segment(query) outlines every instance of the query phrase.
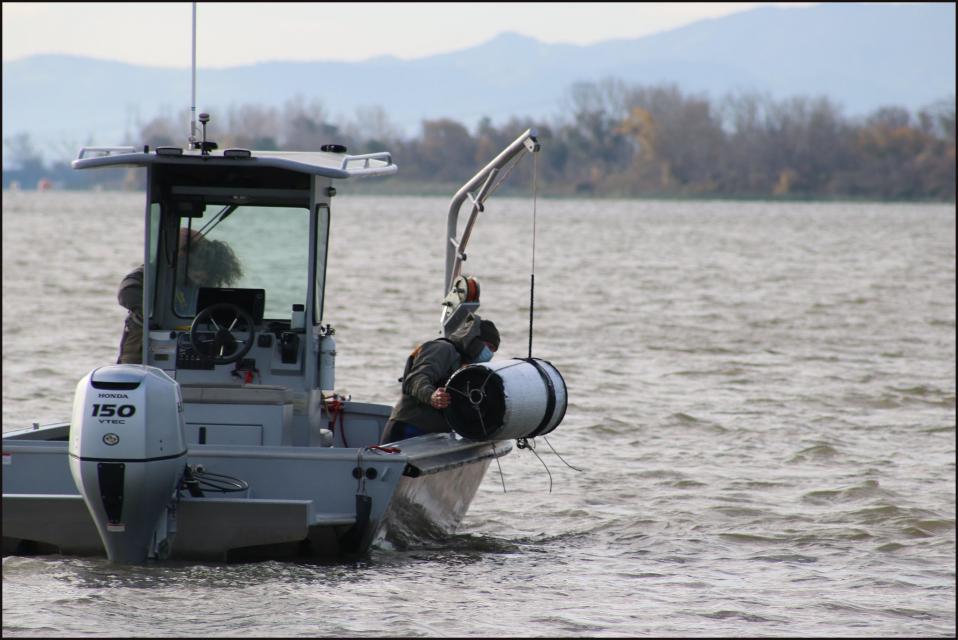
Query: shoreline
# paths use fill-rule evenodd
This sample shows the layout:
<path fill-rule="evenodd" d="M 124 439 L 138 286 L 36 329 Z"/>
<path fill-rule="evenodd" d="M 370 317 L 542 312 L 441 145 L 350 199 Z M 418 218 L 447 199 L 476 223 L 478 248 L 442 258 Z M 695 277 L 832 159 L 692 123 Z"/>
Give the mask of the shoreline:
<path fill-rule="evenodd" d="M 905 199 L 878 199 L 869 197 L 845 196 L 820 196 L 788 195 L 776 196 L 709 194 L 694 195 L 674 194 L 635 195 L 616 193 L 590 194 L 562 193 L 545 193 L 541 191 L 536 196 L 543 200 L 614 201 L 699 202 L 719 201 L 724 202 L 808 203 L 813 204 L 845 203 L 858 204 L 923 204 L 956 205 L 956 200 L 925 199 L 921 198 Z M 458 186 L 427 183 L 408 185 L 395 189 L 357 185 L 341 189 L 340 196 L 412 197 L 450 197 L 457 191 Z M 112 189 L 108 188 L 64 189 L 55 188 L 43 189 L 3 188 L 2 195 L 19 194 L 72 193 L 94 193 L 105 194 L 142 193 L 141 189 Z M 503 189 L 499 195 L 508 198 L 528 198 L 532 195 L 527 190 L 514 189 Z"/>

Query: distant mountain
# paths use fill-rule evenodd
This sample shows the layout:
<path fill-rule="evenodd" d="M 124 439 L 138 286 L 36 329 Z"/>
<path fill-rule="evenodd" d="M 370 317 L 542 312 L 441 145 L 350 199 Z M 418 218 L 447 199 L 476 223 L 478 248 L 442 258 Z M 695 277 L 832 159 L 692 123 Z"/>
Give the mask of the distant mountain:
<path fill-rule="evenodd" d="M 232 105 L 253 103 L 279 106 L 296 96 L 320 100 L 331 115 L 351 120 L 358 107 L 381 106 L 406 134 L 416 134 L 423 118 L 449 117 L 471 126 L 486 115 L 498 124 L 513 116 L 530 116 L 552 123 L 562 115 L 563 103 L 573 82 L 615 77 L 634 84 L 676 83 L 684 92 L 704 92 L 716 99 L 730 92 L 759 91 L 776 97 L 826 95 L 842 105 L 847 115 L 864 114 L 884 105 L 899 105 L 913 110 L 955 95 L 955 5 L 951 3 L 919 4 L 826 4 L 810 7 L 760 8 L 637 39 L 614 40 L 587 46 L 545 44 L 517 34 L 502 34 L 479 46 L 409 61 L 383 56 L 360 62 L 270 62 L 219 70 L 197 69 L 197 107 L 216 116 Z M 71 155 L 80 144 L 115 144 L 155 114 L 175 114 L 190 105 L 191 70 L 147 67 L 73 56 L 43 55 L 3 63 L 3 139 L 25 132 L 45 148 L 47 158 Z"/>

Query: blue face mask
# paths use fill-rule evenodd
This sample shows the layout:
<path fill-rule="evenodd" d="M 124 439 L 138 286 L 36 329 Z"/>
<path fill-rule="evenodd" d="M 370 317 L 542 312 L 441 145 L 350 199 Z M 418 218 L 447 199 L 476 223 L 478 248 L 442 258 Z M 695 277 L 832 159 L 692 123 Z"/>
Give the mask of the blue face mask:
<path fill-rule="evenodd" d="M 493 353 L 491 349 L 485 344 L 480 352 L 473 360 L 474 363 L 481 363 L 486 362 L 492 359 Z"/>

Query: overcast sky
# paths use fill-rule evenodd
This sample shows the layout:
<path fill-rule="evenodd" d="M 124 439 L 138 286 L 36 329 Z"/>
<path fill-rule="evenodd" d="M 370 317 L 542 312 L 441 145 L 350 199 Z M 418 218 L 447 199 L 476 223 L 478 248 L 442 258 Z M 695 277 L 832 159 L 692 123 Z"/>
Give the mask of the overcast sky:
<path fill-rule="evenodd" d="M 701 19 L 718 17 L 764 5 L 806 6 L 818 3 L 345 3 L 256 3 L 198 2 L 197 7 L 197 67 L 219 68 L 269 61 L 361 60 L 381 55 L 410 59 L 462 49 L 485 41 L 502 32 L 513 31 L 549 43 L 589 44 L 609 39 L 638 37 L 676 28 Z M 33 3 L 2 2 L 2 54 L 4 62 L 42 53 L 63 53 L 156 66 L 189 68 L 191 64 L 191 34 L 192 2 L 159 3 Z"/>

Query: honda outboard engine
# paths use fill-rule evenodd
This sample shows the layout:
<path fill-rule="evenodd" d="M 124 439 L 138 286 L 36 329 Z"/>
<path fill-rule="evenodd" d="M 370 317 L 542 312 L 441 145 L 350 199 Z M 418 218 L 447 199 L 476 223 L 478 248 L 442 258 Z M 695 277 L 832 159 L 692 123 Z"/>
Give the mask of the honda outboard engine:
<path fill-rule="evenodd" d="M 70 469 L 75 483 L 89 510 L 111 562 L 141 562 L 149 558 L 165 558 L 169 553 L 175 528 L 175 493 L 184 473 L 187 453 L 182 399 L 178 384 L 160 369 L 141 365 L 112 365 L 93 370 L 78 383 L 75 394 L 69 440 Z"/>
<path fill-rule="evenodd" d="M 451 397 L 451 403 L 445 414 L 450 425 L 460 436 L 478 441 L 530 438 L 548 434 L 555 429 L 564 417 L 567 406 L 566 386 L 562 377 L 550 362 L 534 358 L 499 360 L 462 366 L 445 385 Z"/>

